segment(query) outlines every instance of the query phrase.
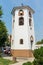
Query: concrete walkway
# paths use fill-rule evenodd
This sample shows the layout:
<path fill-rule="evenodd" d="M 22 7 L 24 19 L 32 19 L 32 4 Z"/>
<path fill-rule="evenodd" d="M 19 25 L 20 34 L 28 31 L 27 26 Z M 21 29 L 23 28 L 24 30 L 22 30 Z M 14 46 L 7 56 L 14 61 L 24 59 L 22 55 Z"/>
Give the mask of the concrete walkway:
<path fill-rule="evenodd" d="M 16 61 L 17 59 L 17 63 L 13 64 L 9 64 L 12 65 L 21 65 L 26 62 L 30 61 L 31 63 L 34 59 L 35 58 L 31 58 L 25 59 L 27 58 L 23 59 L 25 58 L 17 58 Z M 9 56 L 5 57 L 2 58 L 6 59 L 13 60 L 13 57 L 7 57 Z"/>
<path fill-rule="evenodd" d="M 7 57 L 3 57 L 4 59 L 13 60 L 13 58 L 8 56 Z"/>
<path fill-rule="evenodd" d="M 31 63 L 34 59 L 35 58 L 31 58 L 22 60 L 21 59 L 19 60 L 17 59 L 18 62 L 14 64 L 10 64 L 13 65 L 21 65 L 26 62 L 30 61 Z"/>

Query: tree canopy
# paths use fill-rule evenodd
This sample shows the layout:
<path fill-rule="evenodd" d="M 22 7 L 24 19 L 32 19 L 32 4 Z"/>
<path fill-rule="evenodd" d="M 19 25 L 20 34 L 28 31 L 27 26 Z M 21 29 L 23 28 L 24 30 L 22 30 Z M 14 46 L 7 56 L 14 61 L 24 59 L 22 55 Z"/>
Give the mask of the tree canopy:
<path fill-rule="evenodd" d="M 8 36 L 7 29 L 4 22 L 3 22 L 1 18 L 3 14 L 1 5 L 0 7 L 0 47 L 4 45 L 6 41 Z"/>
<path fill-rule="evenodd" d="M 37 42 L 36 44 L 43 44 L 43 38 L 42 40 Z"/>
<path fill-rule="evenodd" d="M 0 7 L 0 18 L 1 18 L 3 14 L 1 5 Z"/>
<path fill-rule="evenodd" d="M 43 47 L 42 47 L 38 49 L 35 49 L 34 52 L 34 56 L 36 59 L 40 59 L 38 58 L 43 57 Z"/>
<path fill-rule="evenodd" d="M 5 45 L 5 41 L 7 40 L 7 30 L 5 25 L 4 22 L 3 23 L 0 19 L 0 45 L 1 47 L 4 43 Z"/>
<path fill-rule="evenodd" d="M 35 49 L 33 55 L 34 53 L 35 60 L 33 61 L 33 65 L 43 65 L 43 47 L 42 47 L 38 49 Z"/>

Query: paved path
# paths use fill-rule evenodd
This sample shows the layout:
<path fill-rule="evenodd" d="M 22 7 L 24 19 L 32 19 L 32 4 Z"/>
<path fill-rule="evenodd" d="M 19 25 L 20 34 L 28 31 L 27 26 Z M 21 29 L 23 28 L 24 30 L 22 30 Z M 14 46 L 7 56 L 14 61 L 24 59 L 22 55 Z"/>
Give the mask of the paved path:
<path fill-rule="evenodd" d="M 30 61 L 31 63 L 34 59 L 35 58 L 30 58 L 26 59 L 27 58 L 23 59 L 17 59 L 18 62 L 14 64 L 9 64 L 12 65 L 21 65 L 26 62 Z M 12 60 L 13 58 L 14 57 L 10 57 L 6 56 L 8 57 L 4 57 L 2 58 Z"/>
<path fill-rule="evenodd" d="M 26 62 L 30 61 L 31 62 L 35 59 L 33 58 L 28 58 L 30 59 L 21 60 L 14 64 L 10 64 L 13 65 L 21 65 Z"/>

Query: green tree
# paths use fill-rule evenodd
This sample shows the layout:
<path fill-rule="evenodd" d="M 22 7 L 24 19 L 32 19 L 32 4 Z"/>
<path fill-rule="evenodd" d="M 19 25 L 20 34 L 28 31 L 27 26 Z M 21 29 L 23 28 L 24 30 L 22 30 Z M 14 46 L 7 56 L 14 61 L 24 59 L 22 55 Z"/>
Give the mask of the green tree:
<path fill-rule="evenodd" d="M 23 63 L 23 65 L 32 65 L 32 63 L 30 62 L 25 62 L 27 63 Z"/>
<path fill-rule="evenodd" d="M 0 18 L 1 18 L 3 14 L 1 5 L 0 7 Z"/>
<path fill-rule="evenodd" d="M 35 49 L 33 55 L 34 53 L 35 60 L 33 61 L 33 65 L 43 65 L 43 47 L 42 47 L 38 49 Z"/>
<path fill-rule="evenodd" d="M 7 30 L 5 25 L 4 22 L 3 23 L 0 19 L 0 46 L 4 45 L 7 40 Z"/>
<path fill-rule="evenodd" d="M 41 41 L 42 45 L 43 43 L 43 38 Z"/>
<path fill-rule="evenodd" d="M 36 44 L 43 44 L 43 38 L 42 40 L 37 42 Z"/>
<path fill-rule="evenodd" d="M 34 50 L 34 54 L 33 52 L 35 58 L 38 59 L 43 57 L 43 47 L 42 47 L 38 49 L 36 49 Z"/>
<path fill-rule="evenodd" d="M 35 44 L 41 44 L 41 41 L 39 41 Z"/>
<path fill-rule="evenodd" d="M 4 22 L 1 20 L 2 14 L 3 16 L 2 7 L 0 5 L 0 47 L 4 45 L 7 40 L 8 36 L 7 29 Z"/>

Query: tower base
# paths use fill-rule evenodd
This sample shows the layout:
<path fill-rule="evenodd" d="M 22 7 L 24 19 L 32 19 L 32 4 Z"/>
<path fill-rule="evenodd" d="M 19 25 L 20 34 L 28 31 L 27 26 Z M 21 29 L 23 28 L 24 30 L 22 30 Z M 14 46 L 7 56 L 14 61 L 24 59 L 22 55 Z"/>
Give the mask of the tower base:
<path fill-rule="evenodd" d="M 18 57 L 29 58 L 34 57 L 33 54 L 32 50 L 11 50 L 11 55 L 12 53 L 13 57 Z"/>

